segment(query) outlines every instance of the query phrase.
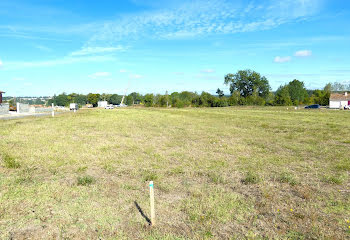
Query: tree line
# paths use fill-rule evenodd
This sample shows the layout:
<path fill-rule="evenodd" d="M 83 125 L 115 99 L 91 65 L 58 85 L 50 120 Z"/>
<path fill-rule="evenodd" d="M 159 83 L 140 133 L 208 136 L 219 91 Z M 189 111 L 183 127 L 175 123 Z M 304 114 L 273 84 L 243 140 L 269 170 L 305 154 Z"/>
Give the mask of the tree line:
<path fill-rule="evenodd" d="M 217 95 L 213 95 L 207 92 L 200 93 L 187 91 L 159 94 L 147 94 L 143 95 L 135 92 L 131 93 L 125 97 L 124 104 L 129 105 L 142 104 L 147 107 L 165 107 L 170 106 L 179 108 L 192 106 L 193 107 L 221 107 L 243 105 L 261 105 L 280 106 L 317 104 L 324 105 L 328 105 L 331 91 L 343 91 L 350 88 L 350 83 L 349 86 L 340 83 L 328 84 L 322 89 L 312 90 L 307 90 L 303 82 L 295 79 L 286 84 L 279 87 L 276 92 L 272 92 L 268 79 L 255 71 L 249 70 L 241 70 L 233 74 L 230 73 L 225 76 L 224 82 L 229 88 L 230 93 L 227 96 L 219 87 L 216 91 Z M 71 103 L 76 103 L 82 106 L 88 104 L 92 104 L 95 108 L 99 101 L 107 101 L 111 104 L 117 105 L 121 103 L 123 96 L 116 94 L 106 94 L 90 93 L 86 95 L 73 93 L 69 94 L 63 93 L 54 97 L 48 101 L 48 105 L 54 104 L 60 106 L 67 106 Z"/>

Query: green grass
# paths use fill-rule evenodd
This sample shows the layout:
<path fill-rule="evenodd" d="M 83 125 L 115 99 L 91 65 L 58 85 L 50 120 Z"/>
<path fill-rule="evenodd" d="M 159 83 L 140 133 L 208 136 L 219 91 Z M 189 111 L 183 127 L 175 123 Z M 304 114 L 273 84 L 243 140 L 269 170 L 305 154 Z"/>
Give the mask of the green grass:
<path fill-rule="evenodd" d="M 350 150 L 350 111 L 307 111 L 281 107 L 236 107 L 232 108 L 186 108 L 178 109 L 132 108 L 108 110 L 86 110 L 49 117 L 9 120 L 0 122 L 0 239 L 153 239 L 345 239 L 350 237 L 349 224 L 345 221 L 350 218 L 349 176 Z M 150 218 L 148 181 L 154 181 L 156 208 L 156 226 L 151 228 L 135 206 L 135 201 L 146 216 Z"/>
<path fill-rule="evenodd" d="M 80 177 L 77 177 L 77 184 L 83 186 L 87 186 L 92 184 L 96 181 L 95 180 L 93 177 L 89 176 L 84 176 Z"/>
<path fill-rule="evenodd" d="M 15 158 L 5 153 L 4 153 L 2 157 L 4 165 L 7 168 L 11 168 L 15 169 L 20 168 L 21 165 L 20 164 Z"/>

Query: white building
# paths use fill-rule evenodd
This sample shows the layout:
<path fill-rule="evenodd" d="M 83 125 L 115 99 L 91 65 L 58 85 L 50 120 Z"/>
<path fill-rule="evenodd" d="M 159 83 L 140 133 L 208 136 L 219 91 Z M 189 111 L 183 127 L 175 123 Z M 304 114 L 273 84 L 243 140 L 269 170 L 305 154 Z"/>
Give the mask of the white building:
<path fill-rule="evenodd" d="M 330 95 L 329 106 L 331 108 L 335 108 L 339 109 L 340 108 L 344 108 L 346 106 L 350 106 L 350 93 L 349 95 L 346 91 L 345 93 L 333 93 Z"/>
<path fill-rule="evenodd" d="M 108 102 L 106 101 L 98 101 L 98 107 L 105 108 L 108 104 Z"/>

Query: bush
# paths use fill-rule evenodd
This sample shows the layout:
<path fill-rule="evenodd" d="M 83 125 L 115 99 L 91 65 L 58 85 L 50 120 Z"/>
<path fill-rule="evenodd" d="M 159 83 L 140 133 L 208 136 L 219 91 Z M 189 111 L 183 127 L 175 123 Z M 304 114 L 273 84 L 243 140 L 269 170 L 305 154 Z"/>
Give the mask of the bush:
<path fill-rule="evenodd" d="M 185 107 L 185 103 L 183 101 L 179 100 L 177 100 L 175 106 L 175 107 L 180 108 L 184 108 Z"/>
<path fill-rule="evenodd" d="M 227 99 L 223 97 L 221 98 L 215 98 L 213 103 L 214 107 L 226 107 L 228 106 Z"/>
<path fill-rule="evenodd" d="M 95 179 L 91 176 L 85 175 L 87 176 L 79 177 L 77 179 L 77 184 L 83 186 L 85 186 L 93 184 L 95 181 Z"/>

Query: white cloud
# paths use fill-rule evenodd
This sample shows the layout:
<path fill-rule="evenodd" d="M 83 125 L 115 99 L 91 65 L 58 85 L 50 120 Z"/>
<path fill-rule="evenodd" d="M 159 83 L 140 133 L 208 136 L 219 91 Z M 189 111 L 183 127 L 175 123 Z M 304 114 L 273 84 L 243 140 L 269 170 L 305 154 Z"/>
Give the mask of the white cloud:
<path fill-rule="evenodd" d="M 143 76 L 138 74 L 132 74 L 128 77 L 130 77 L 130 79 L 138 79 L 143 78 Z"/>
<path fill-rule="evenodd" d="M 291 61 L 291 57 L 289 56 L 283 57 L 277 56 L 274 58 L 274 62 L 278 63 L 282 63 Z"/>
<path fill-rule="evenodd" d="M 203 73 L 213 73 L 216 71 L 212 69 L 204 69 L 200 71 Z"/>
<path fill-rule="evenodd" d="M 4 66 L 3 65 L 3 63 L 0 59 L 0 67 Z"/>
<path fill-rule="evenodd" d="M 124 73 L 128 72 L 128 71 L 124 69 L 120 69 L 119 71 L 120 73 Z"/>
<path fill-rule="evenodd" d="M 94 73 L 90 75 L 89 76 L 89 77 L 94 78 L 103 77 L 107 77 L 111 75 L 109 72 L 98 72 Z"/>
<path fill-rule="evenodd" d="M 307 57 L 312 55 L 312 51 L 310 50 L 299 50 L 301 51 L 296 51 L 294 55 L 294 56 L 299 57 Z"/>
<path fill-rule="evenodd" d="M 90 55 L 106 53 L 110 53 L 118 51 L 125 51 L 126 49 L 126 48 L 120 45 L 119 45 L 115 47 L 84 47 L 81 49 L 77 51 L 72 52 L 71 55 L 72 56 L 77 56 Z"/>

